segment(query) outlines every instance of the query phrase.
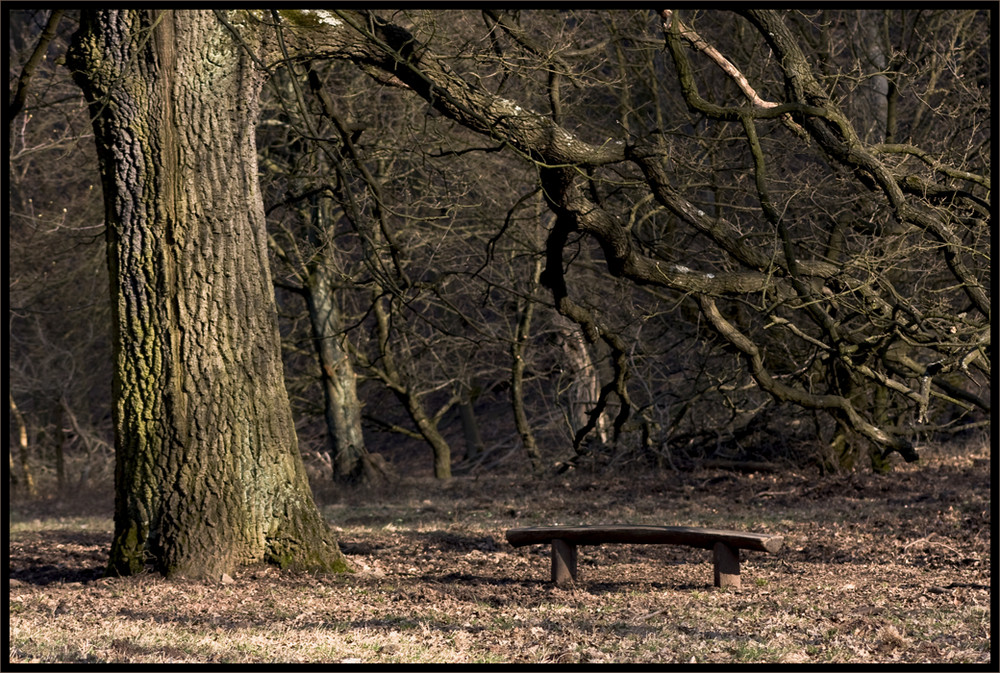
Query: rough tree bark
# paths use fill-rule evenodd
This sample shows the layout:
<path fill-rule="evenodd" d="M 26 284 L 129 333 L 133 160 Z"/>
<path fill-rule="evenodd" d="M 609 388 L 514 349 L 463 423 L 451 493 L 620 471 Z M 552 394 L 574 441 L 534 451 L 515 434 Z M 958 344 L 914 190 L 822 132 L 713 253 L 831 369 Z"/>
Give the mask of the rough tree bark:
<path fill-rule="evenodd" d="M 364 460 L 367 455 L 361 425 L 361 406 L 357 393 L 356 376 L 348 357 L 339 309 L 329 283 L 329 277 L 324 269 L 311 269 L 308 290 L 305 295 L 321 370 L 321 382 L 324 393 L 324 411 L 328 432 L 328 448 L 332 461 L 334 481 L 349 482 L 360 480 L 364 472 Z"/>
<path fill-rule="evenodd" d="M 320 379 L 324 394 L 324 412 L 327 428 L 327 446 L 331 459 L 334 480 L 341 483 L 381 481 L 388 476 L 381 465 L 366 449 L 362 425 L 362 407 L 357 390 L 357 377 L 350 359 L 339 301 L 334 289 L 334 273 L 340 263 L 333 248 L 322 244 L 323 233 L 332 227 L 329 203 L 317 199 L 306 216 L 311 220 L 310 239 L 316 250 L 307 265 L 305 284 L 301 291 L 307 305 L 312 333 L 320 365 Z"/>
<path fill-rule="evenodd" d="M 218 577 L 240 565 L 266 561 L 285 567 L 330 571 L 346 570 L 346 563 L 312 499 L 298 448 L 283 377 L 272 285 L 268 265 L 263 207 L 258 187 L 254 128 L 263 73 L 247 44 L 263 53 L 265 39 L 248 23 L 236 26 L 245 38 L 242 46 L 211 11 L 85 10 L 68 61 L 90 104 L 103 180 L 113 313 L 116 468 L 115 530 L 108 570 L 114 575 L 140 573 L 149 562 L 167 576 Z"/>

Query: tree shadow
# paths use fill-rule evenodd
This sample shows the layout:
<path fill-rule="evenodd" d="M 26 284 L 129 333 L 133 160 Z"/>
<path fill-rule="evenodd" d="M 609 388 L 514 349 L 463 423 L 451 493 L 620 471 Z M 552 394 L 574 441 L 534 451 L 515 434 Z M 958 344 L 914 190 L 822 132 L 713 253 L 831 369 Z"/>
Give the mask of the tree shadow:
<path fill-rule="evenodd" d="M 110 547 L 110 533 L 79 531 L 45 530 L 28 534 L 10 543 L 9 569 L 8 574 L 10 580 L 43 586 L 54 583 L 90 582 L 104 577 Z"/>

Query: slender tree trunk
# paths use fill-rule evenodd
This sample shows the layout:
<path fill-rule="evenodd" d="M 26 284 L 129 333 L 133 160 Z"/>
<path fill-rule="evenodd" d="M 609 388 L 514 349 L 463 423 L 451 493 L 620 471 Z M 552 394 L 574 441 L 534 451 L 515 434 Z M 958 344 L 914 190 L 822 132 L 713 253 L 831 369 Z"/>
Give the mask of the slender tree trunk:
<path fill-rule="evenodd" d="M 14 461 L 13 454 L 10 450 L 10 445 L 8 444 L 9 472 L 8 471 L 9 478 L 8 485 L 9 483 L 9 488 L 13 489 L 17 485 L 17 481 L 15 469 L 15 465 Z"/>
<path fill-rule="evenodd" d="M 376 482 L 391 478 L 386 464 L 381 460 L 375 460 L 365 446 L 362 424 L 362 405 L 357 392 L 357 377 L 349 355 L 347 336 L 343 331 L 343 320 L 333 281 L 340 262 L 336 257 L 335 248 L 328 238 L 334 229 L 329 200 L 315 197 L 306 217 L 310 220 L 309 237 L 315 251 L 308 265 L 305 292 L 311 327 L 321 370 L 321 382 L 324 393 L 324 412 L 327 429 L 327 448 L 331 458 L 334 480 L 340 482 Z"/>
<path fill-rule="evenodd" d="M 315 343 L 320 364 L 329 452 L 332 460 L 334 480 L 344 482 L 357 481 L 365 475 L 364 465 L 367 454 L 361 424 L 361 404 L 357 394 L 357 380 L 344 343 L 346 336 L 342 331 L 342 321 L 327 271 L 320 264 L 309 270 L 308 287 L 305 294 Z"/>
<path fill-rule="evenodd" d="M 390 389 L 404 406 L 410 418 L 420 434 L 432 449 L 434 474 L 437 479 L 450 479 L 452 475 L 451 468 L 451 448 L 437 428 L 437 423 L 427 412 L 419 396 L 412 388 L 396 365 L 389 343 L 389 314 L 385 307 L 383 298 L 376 294 L 373 307 L 378 335 L 378 343 L 384 379 Z"/>
<path fill-rule="evenodd" d="M 880 427 L 886 427 L 890 425 L 888 412 L 889 400 L 888 390 L 884 387 L 880 386 L 875 388 L 873 404 L 874 410 L 874 419 Z M 877 445 L 870 443 L 868 445 L 868 453 L 872 470 L 877 473 L 882 474 L 890 472 L 892 468 L 892 464 L 888 456 L 884 456 Z"/>
<path fill-rule="evenodd" d="M 411 393 L 400 399 L 405 404 L 411 419 L 417 427 L 420 433 L 432 449 L 434 474 L 437 479 L 446 480 L 451 478 L 451 451 L 450 446 L 438 430 L 435 422 L 427 415 L 422 403 L 416 395 Z"/>
<path fill-rule="evenodd" d="M 237 23 L 241 44 L 211 11 L 113 10 L 84 10 L 69 61 L 90 103 L 104 187 L 113 317 L 116 484 L 115 529 L 109 565 L 110 574 L 141 573 L 148 559 L 167 576 L 218 577 L 240 565 L 263 561 L 312 570 L 341 570 L 347 568 L 329 529 L 313 502 L 298 448 L 283 376 L 275 306 L 268 263 L 263 207 L 257 181 L 255 130 L 263 74 L 255 64 L 264 56 L 263 39 L 248 22 Z"/>
<path fill-rule="evenodd" d="M 523 379 L 525 366 L 524 357 L 525 346 L 529 337 L 535 304 L 531 298 L 538 286 L 543 267 L 544 259 L 540 256 L 535 262 L 528 294 L 529 298 L 524 303 L 516 329 L 515 337 L 511 344 L 512 365 L 511 372 L 511 401 L 516 427 L 534 472 L 542 472 L 542 459 L 527 417 L 524 404 Z"/>
<path fill-rule="evenodd" d="M 468 392 L 459 404 L 460 417 L 466 448 L 466 460 L 473 460 L 481 455 L 484 450 L 483 442 L 474 411 L 472 395 Z"/>
<path fill-rule="evenodd" d="M 600 395 L 601 386 L 596 365 L 593 361 L 586 339 L 580 327 L 561 316 L 557 320 L 562 349 L 568 363 L 568 376 L 570 380 L 567 389 L 567 400 L 568 416 L 572 432 L 575 437 L 588 422 L 590 413 L 596 404 Z M 607 444 L 609 439 L 608 417 L 603 412 L 598 419 L 595 428 L 600 444 Z"/>
<path fill-rule="evenodd" d="M 862 72 L 871 73 L 864 81 L 856 95 L 858 99 L 853 106 L 857 110 L 856 125 L 859 132 L 867 143 L 885 142 L 889 133 L 889 103 L 891 92 L 890 79 L 886 73 L 889 65 L 889 55 L 885 52 L 888 45 L 883 43 L 882 25 L 877 14 L 859 10 L 856 15 L 858 30 L 853 34 L 856 41 L 855 49 L 860 56 Z"/>
<path fill-rule="evenodd" d="M 13 395 L 9 392 L 9 399 L 10 409 L 18 430 L 19 461 L 26 493 L 31 497 L 36 497 L 37 489 L 28 459 L 28 435 L 27 426 L 23 415 L 16 405 Z M 17 483 L 13 453 L 8 449 L 10 468 L 11 483 Z"/>
<path fill-rule="evenodd" d="M 53 440 L 55 444 L 55 455 L 57 486 L 57 492 L 61 495 L 66 492 L 66 475 L 65 448 L 68 441 L 65 422 L 67 406 L 64 398 L 60 404 L 53 407 L 53 416 L 56 420 L 53 435 Z"/>

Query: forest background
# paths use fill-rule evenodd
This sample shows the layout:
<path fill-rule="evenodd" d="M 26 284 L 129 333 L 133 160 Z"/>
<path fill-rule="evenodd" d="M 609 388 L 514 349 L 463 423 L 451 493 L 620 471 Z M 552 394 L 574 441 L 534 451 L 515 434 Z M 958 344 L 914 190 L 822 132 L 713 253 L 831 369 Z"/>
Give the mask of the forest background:
<path fill-rule="evenodd" d="M 988 15 L 970 13 L 823 13 L 788 17 L 811 31 L 820 68 L 858 134 L 898 176 L 899 185 L 950 225 L 945 242 L 932 230 L 891 224 L 897 216 L 849 166 L 837 166 L 789 120 L 770 120 L 759 141 L 768 163 L 759 166 L 739 122 L 712 119 L 730 113 L 701 107 L 681 84 L 647 13 L 457 14 L 445 32 L 436 13 L 403 13 L 415 27 L 432 32 L 438 51 L 489 72 L 504 95 L 543 111 L 590 142 L 639 144 L 642 137 L 670 147 L 671 200 L 652 178 L 620 172 L 592 176 L 593 199 L 621 220 L 632 250 L 677 277 L 658 287 L 607 256 L 613 237 L 571 231 L 565 238 L 563 279 L 542 279 L 555 216 L 538 185 L 539 167 L 502 138 L 485 142 L 400 87 L 377 82 L 343 62 L 317 62 L 308 78 L 338 93 L 334 118 L 325 100 L 278 68 L 265 90 L 257 141 L 289 391 L 303 455 L 315 471 L 348 480 L 362 478 L 360 457 L 371 452 L 447 477 L 453 458 L 548 469 L 578 464 L 680 468 L 706 460 L 779 461 L 826 470 L 871 466 L 881 471 L 897 437 L 911 445 L 987 428 L 990 327 L 969 285 L 989 290 L 989 62 Z M 70 11 L 32 65 L 33 82 L 9 123 L 10 475 L 16 485 L 51 475 L 58 490 L 109 473 L 112 444 L 108 285 L 101 190 L 86 107 L 62 60 L 76 24 Z M 765 373 L 789 389 L 762 390 L 750 356 L 705 316 L 695 281 L 737 276 L 749 262 L 782 248 L 785 231 L 801 265 L 817 267 L 803 298 L 702 287 L 725 302 L 725 317 L 759 350 Z M 694 15 L 758 90 L 780 92 L 768 55 L 734 14 Z M 748 96 L 713 54 L 711 44 L 688 37 L 686 46 L 701 94 L 735 105 Z M 45 9 L 12 13 L 10 74 L 13 90 L 49 18 Z M 859 424 L 840 408 L 824 408 L 802 395 L 839 395 L 863 414 Z M 764 202 L 753 175 L 760 168 L 771 182 Z M 867 424 L 885 429 L 892 440 L 870 442 Z M 715 218 L 713 223 L 684 220 L 687 207 Z M 566 287 L 574 309 L 560 309 L 557 285 Z M 314 128 L 336 152 L 300 136 Z M 781 212 L 780 232 L 768 219 L 771 208 Z"/>
<path fill-rule="evenodd" d="M 954 442 L 974 461 L 989 444 L 990 366 L 990 12 L 969 11 L 789 11 L 787 45 L 760 39 L 768 17 L 716 12 L 384 12 L 370 25 L 403 29 L 430 54 L 423 77 L 444 73 L 489 91 L 489 103 L 454 110 L 445 102 L 411 82 L 338 60 L 286 61 L 263 87 L 256 145 L 288 389 L 300 448 L 317 493 L 360 484 L 374 489 L 406 476 L 467 474 L 682 473 L 708 468 L 827 474 L 858 470 L 882 475 L 927 447 Z M 77 21 L 74 11 L 14 10 L 9 16 L 11 102 L 9 112 L 9 486 L 28 499 L 110 487 L 114 470 L 111 317 L 101 184 L 87 105 L 64 60 Z M 802 85 L 793 66 L 774 57 L 794 46 L 809 56 L 813 80 Z M 299 29 L 320 21 L 306 14 L 282 18 Z"/>

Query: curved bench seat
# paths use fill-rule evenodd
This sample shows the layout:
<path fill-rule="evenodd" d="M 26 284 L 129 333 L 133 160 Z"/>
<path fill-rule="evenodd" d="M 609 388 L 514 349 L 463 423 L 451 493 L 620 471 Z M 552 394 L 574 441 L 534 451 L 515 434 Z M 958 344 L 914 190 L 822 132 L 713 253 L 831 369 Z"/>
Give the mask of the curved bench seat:
<path fill-rule="evenodd" d="M 777 535 L 748 533 L 737 531 L 695 527 L 606 524 L 602 525 L 511 528 L 506 531 L 507 540 L 514 547 L 536 544 L 552 544 L 552 581 L 559 585 L 572 584 L 577 578 L 577 546 L 613 543 L 636 544 L 672 544 L 713 550 L 713 559 L 715 571 L 715 586 L 739 588 L 740 584 L 739 563 L 739 550 L 743 549 L 773 553 L 780 549 L 784 538 Z"/>

